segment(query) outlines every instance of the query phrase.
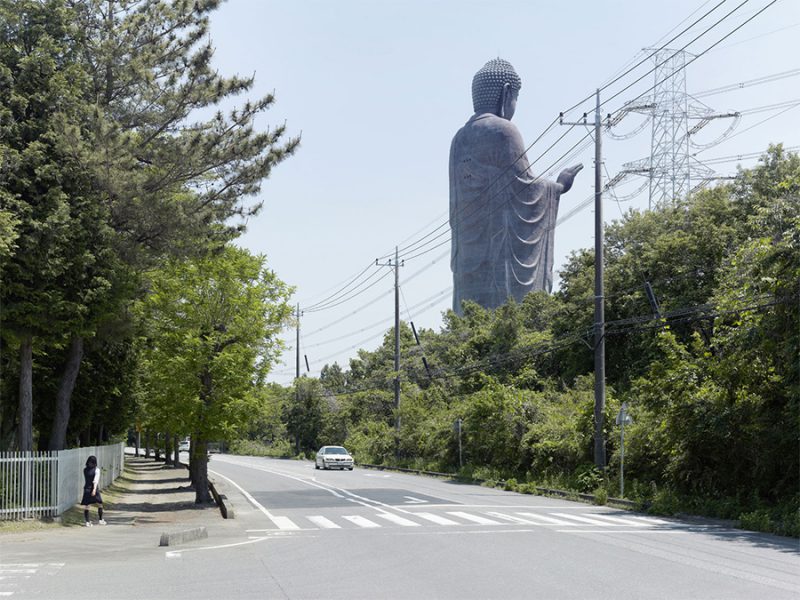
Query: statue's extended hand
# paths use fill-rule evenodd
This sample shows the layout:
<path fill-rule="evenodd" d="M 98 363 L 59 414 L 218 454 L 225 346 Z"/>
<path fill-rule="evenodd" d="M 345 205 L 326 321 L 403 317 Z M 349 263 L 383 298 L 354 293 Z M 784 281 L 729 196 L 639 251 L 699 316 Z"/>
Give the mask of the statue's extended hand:
<path fill-rule="evenodd" d="M 564 169 L 559 175 L 556 182 L 562 185 L 562 194 L 567 192 L 571 189 L 575 177 L 578 172 L 583 169 L 583 164 L 578 164 L 578 165 Z"/>

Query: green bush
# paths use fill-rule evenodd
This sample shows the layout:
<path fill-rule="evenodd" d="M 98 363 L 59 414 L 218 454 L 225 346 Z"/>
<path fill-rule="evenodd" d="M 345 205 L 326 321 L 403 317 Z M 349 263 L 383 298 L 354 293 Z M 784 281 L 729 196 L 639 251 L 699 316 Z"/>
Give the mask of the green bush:
<path fill-rule="evenodd" d="M 575 474 L 577 488 L 580 493 L 587 493 L 598 488 L 604 483 L 603 472 L 592 464 L 585 464 L 578 467 Z"/>
<path fill-rule="evenodd" d="M 251 440 L 238 440 L 231 442 L 228 449 L 231 454 L 254 456 L 265 456 L 281 458 L 286 458 L 294 456 L 294 449 L 292 445 L 289 441 L 285 440 L 278 440 L 273 444 L 269 445 L 259 441 Z"/>
<path fill-rule="evenodd" d="M 650 512 L 656 514 L 670 516 L 682 511 L 683 507 L 678 497 L 673 490 L 666 488 L 662 488 L 655 491 L 649 511 Z"/>
<path fill-rule="evenodd" d="M 594 504 L 602 506 L 607 504 L 608 500 L 608 492 L 605 487 L 598 487 L 593 491 L 594 499 Z"/>

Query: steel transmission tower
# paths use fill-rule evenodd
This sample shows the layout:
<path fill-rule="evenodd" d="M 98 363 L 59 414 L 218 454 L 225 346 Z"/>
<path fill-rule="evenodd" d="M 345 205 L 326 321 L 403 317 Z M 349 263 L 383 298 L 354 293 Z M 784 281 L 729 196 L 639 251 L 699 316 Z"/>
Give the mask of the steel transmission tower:
<path fill-rule="evenodd" d="M 683 198 L 704 185 L 712 178 L 714 171 L 704 165 L 690 154 L 690 147 L 697 147 L 690 137 L 714 119 L 738 117 L 738 113 L 728 113 L 716 114 L 712 109 L 693 98 L 686 92 L 686 52 L 681 50 L 661 49 L 645 49 L 652 54 L 655 64 L 653 93 L 649 98 L 639 101 L 637 105 L 624 108 L 623 111 L 645 113 L 652 118 L 651 157 L 624 164 L 624 172 L 647 175 L 649 179 L 649 208 L 670 203 Z M 721 138 L 706 147 L 720 142 Z"/>
<path fill-rule="evenodd" d="M 662 50 L 654 54 L 655 66 L 655 85 L 652 98 L 654 106 L 652 124 L 649 189 L 649 205 L 660 204 L 684 197 L 689 191 L 691 178 L 689 163 L 688 112 L 688 97 L 686 93 L 685 52 Z"/>

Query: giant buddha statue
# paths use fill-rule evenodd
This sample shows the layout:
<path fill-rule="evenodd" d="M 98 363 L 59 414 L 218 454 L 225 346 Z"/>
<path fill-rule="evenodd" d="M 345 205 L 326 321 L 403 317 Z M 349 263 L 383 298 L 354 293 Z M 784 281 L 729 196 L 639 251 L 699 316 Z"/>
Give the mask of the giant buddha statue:
<path fill-rule="evenodd" d="M 579 165 L 563 170 L 555 182 L 539 179 L 531 172 L 521 135 L 512 121 L 522 81 L 510 63 L 500 58 L 488 61 L 475 75 L 472 84 L 473 115 L 453 138 L 450 153 L 450 187 L 451 267 L 454 283 L 453 310 L 461 315 L 462 301 L 471 300 L 487 308 L 496 308 L 512 298 L 520 302 L 528 292 L 537 290 L 552 291 L 554 232 L 560 196 L 571 188 L 575 176 L 583 167 Z"/>

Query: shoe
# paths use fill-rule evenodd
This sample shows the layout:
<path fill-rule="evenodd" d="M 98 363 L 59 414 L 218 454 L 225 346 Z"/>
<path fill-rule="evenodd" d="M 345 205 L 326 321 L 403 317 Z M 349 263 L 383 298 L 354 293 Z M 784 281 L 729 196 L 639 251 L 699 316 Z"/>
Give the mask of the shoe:
<path fill-rule="evenodd" d="M 107 525 L 107 522 L 105 520 L 101 519 L 98 521 L 98 525 Z"/>
<path fill-rule="evenodd" d="M 90 521 L 86 521 L 85 523 L 85 527 L 92 527 L 93 525 Z"/>

